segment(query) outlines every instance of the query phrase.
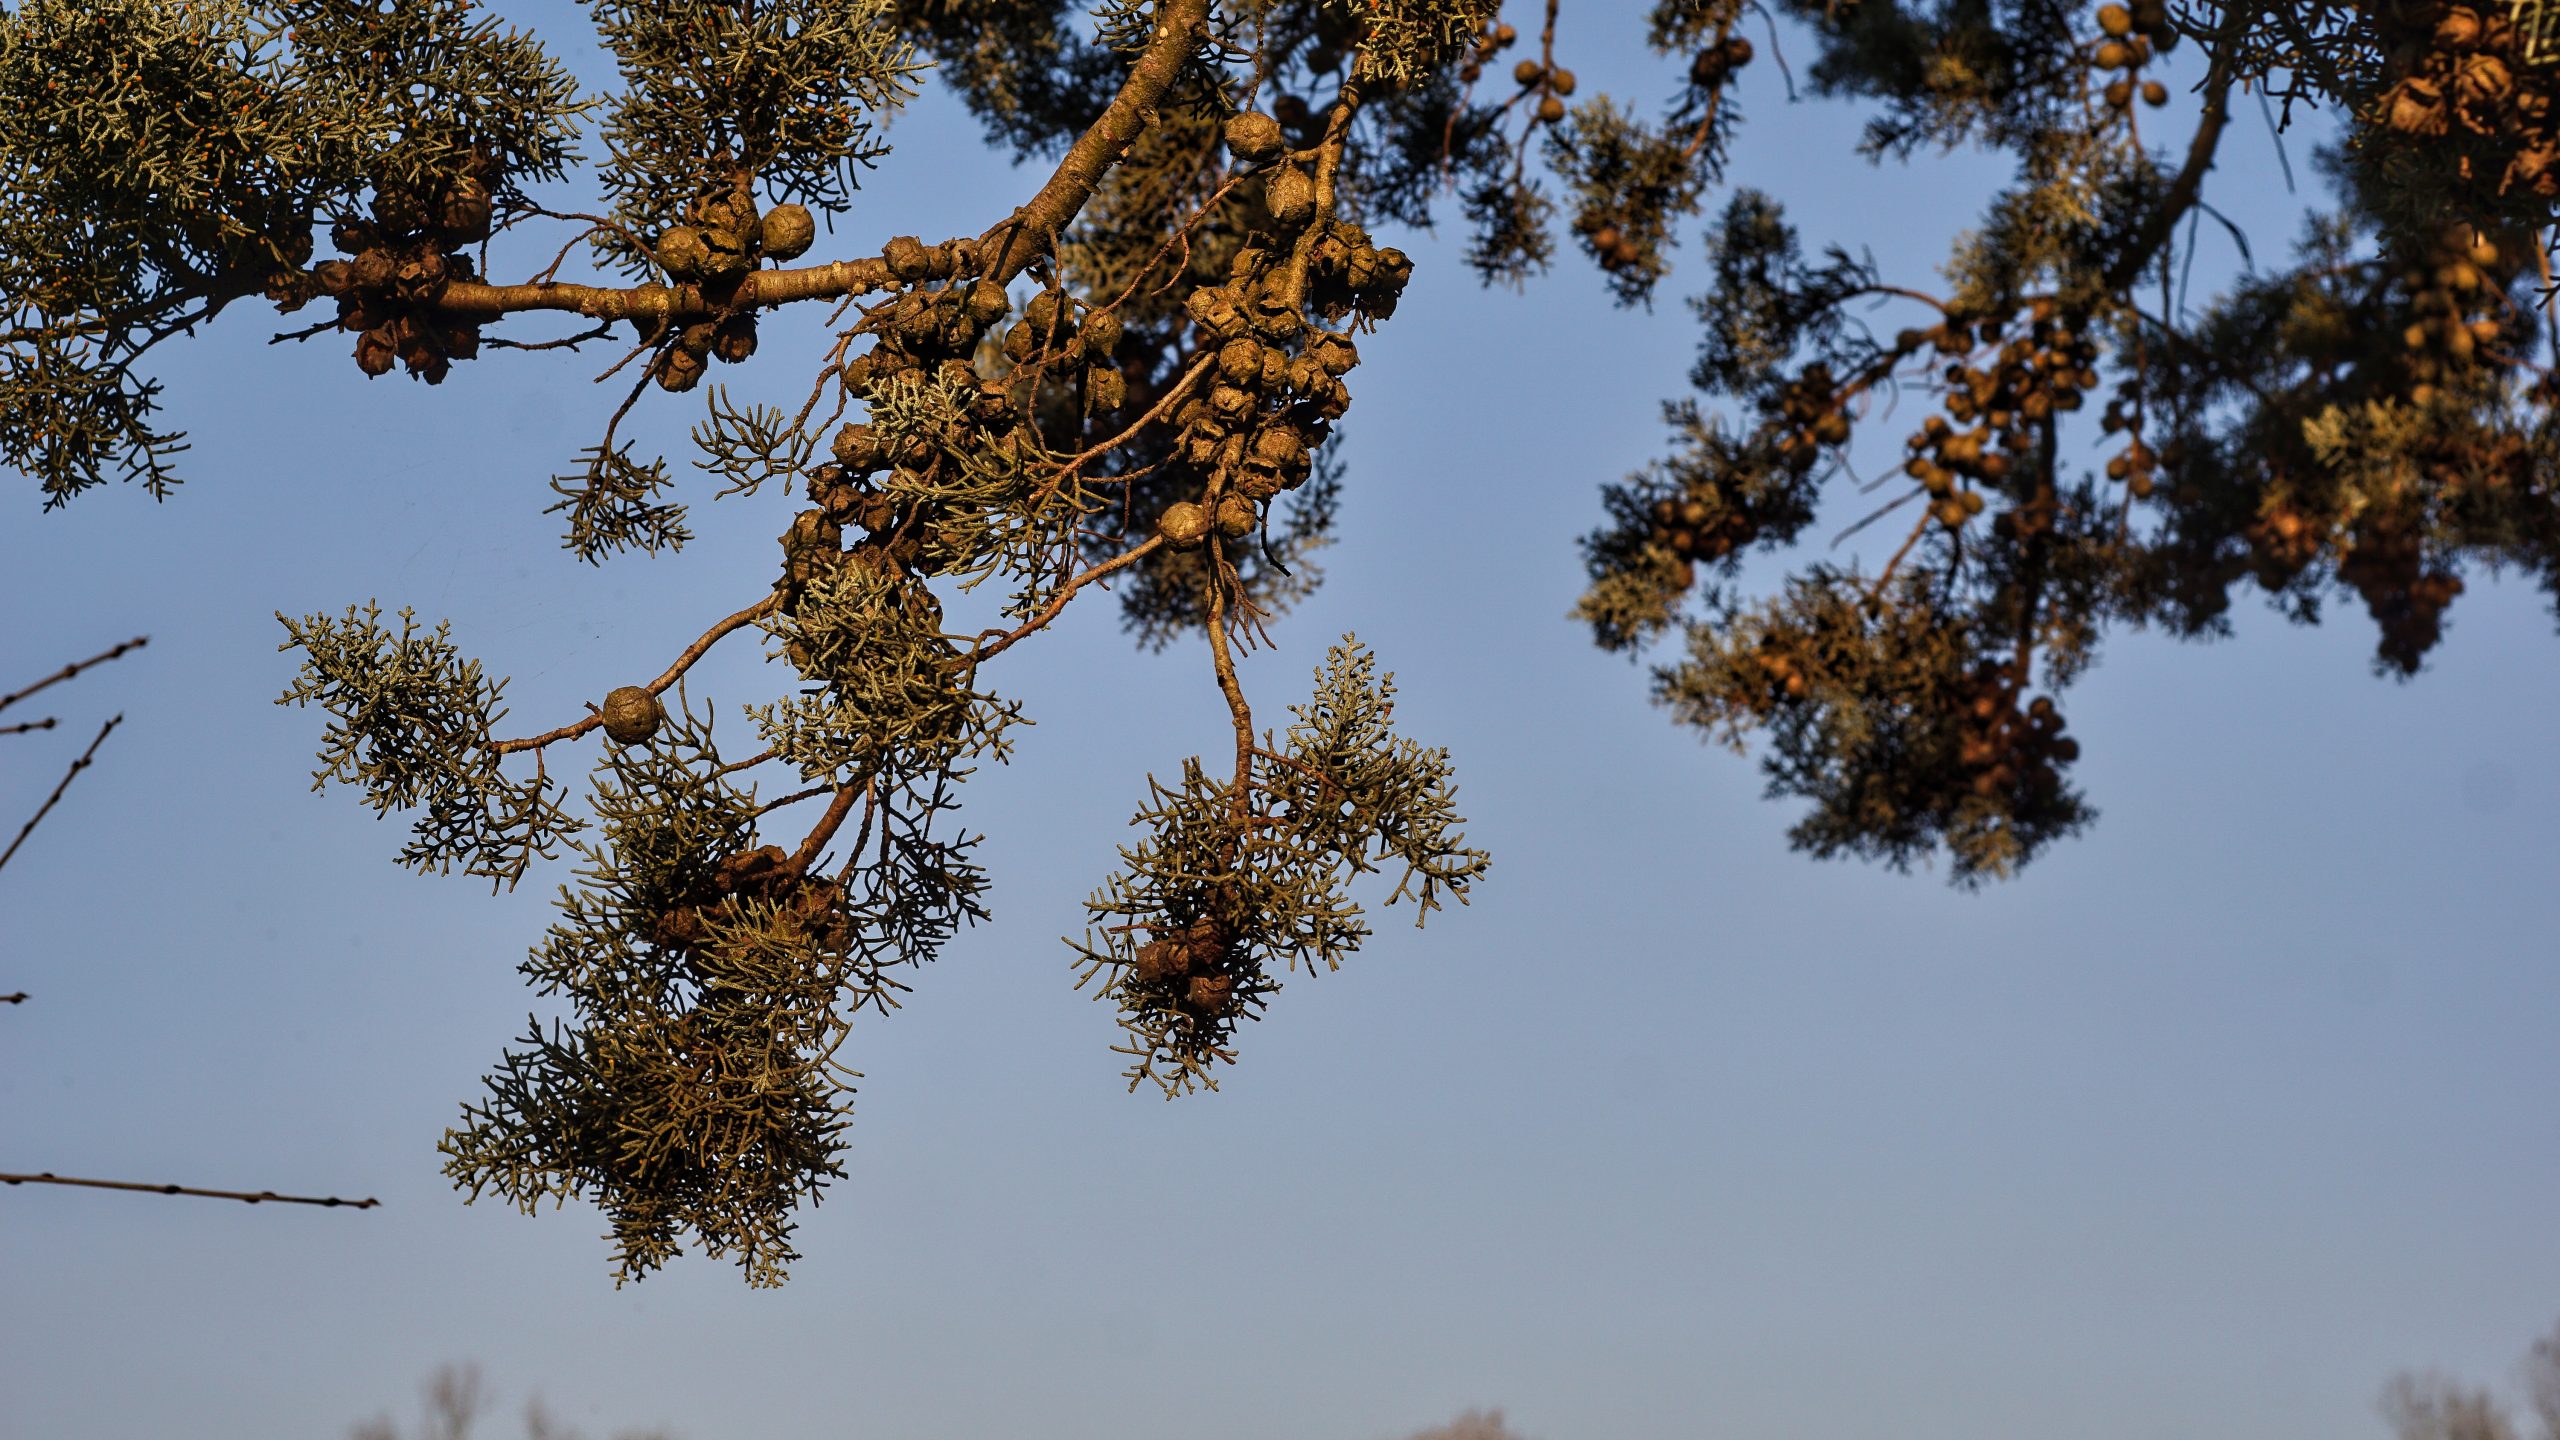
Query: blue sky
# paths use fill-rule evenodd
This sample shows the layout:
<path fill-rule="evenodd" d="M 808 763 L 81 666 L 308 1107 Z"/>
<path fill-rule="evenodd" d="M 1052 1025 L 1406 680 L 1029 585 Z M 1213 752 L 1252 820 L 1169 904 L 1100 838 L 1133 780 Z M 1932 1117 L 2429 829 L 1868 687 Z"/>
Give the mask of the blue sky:
<path fill-rule="evenodd" d="M 2016 882 L 1984 892 L 1791 855 L 1754 767 L 1670 727 L 1633 669 L 1566 621 L 1598 485 L 1650 459 L 1695 338 L 1684 311 L 1616 312 L 1577 263 L 1518 295 L 1476 289 L 1448 236 L 1399 239 L 1421 262 L 1402 311 L 1364 350 L 1344 444 L 1351 480 L 1329 580 L 1246 675 L 1275 712 L 1346 629 L 1399 674 L 1401 724 L 1454 754 L 1472 839 L 1496 857 L 1475 904 L 1414 931 L 1394 912 L 1350 968 L 1284 989 L 1222 1093 L 1170 1104 L 1121 1091 L 1109 1011 L 1075 992 L 1064 946 L 1153 772 L 1223 743 L 1203 646 L 1138 655 L 1092 603 L 994 677 L 1039 723 L 967 796 L 997 879 L 996 920 L 957 941 L 898 1015 L 863 1024 L 848 1176 L 805 1221 L 793 1284 L 761 1293 L 702 1258 L 616 1291 L 594 1215 L 465 1207 L 440 1179 L 434 1141 L 534 1004 L 513 969 L 546 920 L 556 870 L 507 895 L 393 866 L 403 830 L 307 783 L 319 718 L 270 703 L 293 673 L 272 613 L 411 604 L 502 674 L 526 724 L 556 724 L 764 588 L 790 501 L 699 503 L 685 554 L 583 567 L 560 550 L 543 479 L 594 437 L 611 402 L 585 359 L 492 354 L 436 389 L 362 378 L 335 345 L 265 347 L 276 318 L 246 309 L 168 361 L 172 415 L 195 435 L 189 485 L 165 505 L 117 490 L 44 516 L 27 481 L 0 529 L 0 689 L 139 632 L 151 647 L 46 696 L 64 729 L 8 741 L 0 801 L 11 834 L 107 713 L 127 720 L 0 881 L 0 988 L 35 996 L 0 1015 L 0 1168 L 381 1196 L 380 1211 L 328 1212 L 24 1187 L 0 1192 L 0 1427 L 26 1436 L 335 1436 L 454 1359 L 592 1429 L 660 1423 L 685 1436 L 1388 1438 L 1486 1404 L 1546 1440 L 2379 1437 L 2373 1397 L 2395 1370 L 2433 1366 L 2495 1384 L 2560 1311 L 2555 933 L 2560 933 L 2560 658 L 2546 598 L 2517 580 L 2474 582 L 2424 677 L 2375 680 L 2360 614 L 2304 631 L 2244 603 L 2235 641 L 2199 646 L 2121 634 L 2067 707 L 2100 823 Z M 1804 222 L 1922 280 L 1992 168 L 1965 155 L 1880 172 L 1849 156 L 1855 113 L 1786 99 L 1761 66 L 1734 178 L 1781 193 Z M 975 231 L 1028 190 L 952 106 L 928 98 L 833 243 Z M 2262 133 L 2236 141 L 2215 198 L 2269 254 L 2295 225 Z M 1568 14 L 1562 42 L 1586 89 L 1649 84 L 1625 15 Z M 816 317 L 771 324 L 740 395 L 791 393 L 816 350 Z M 742 647 L 695 672 L 726 726 L 788 682 Z M 680 462 L 700 395 L 651 406 L 646 432 Z M 591 67 L 567 5 L 509 6 Z"/>

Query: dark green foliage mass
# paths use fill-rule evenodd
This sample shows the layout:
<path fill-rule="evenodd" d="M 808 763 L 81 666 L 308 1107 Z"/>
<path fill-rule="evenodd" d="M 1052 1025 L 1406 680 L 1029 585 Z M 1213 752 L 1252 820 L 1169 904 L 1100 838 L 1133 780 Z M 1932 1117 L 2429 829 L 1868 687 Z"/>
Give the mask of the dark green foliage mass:
<path fill-rule="evenodd" d="M 579 107 L 571 80 L 531 39 L 474 13 L 468 0 L 424 0 L 385 6 L 354 0 L 25 0 L 0 17 L 0 358 L 0 459 L 38 477 L 50 503 L 117 477 L 166 492 L 182 437 L 157 428 L 159 386 L 135 368 L 151 348 L 249 295 L 309 296 L 313 230 L 373 193 L 431 186 L 477 165 L 498 175 L 497 195 L 563 174 Z"/>
<path fill-rule="evenodd" d="M 2405 676 L 2420 668 L 2469 567 L 2560 575 L 2546 306 L 2551 203 L 2560 190 L 2548 64 L 2525 61 L 2504 12 L 2425 2 L 2395 7 L 1861 4 L 1793 7 L 1812 43 L 1811 88 L 1872 104 L 1865 149 L 1905 160 L 1961 143 L 2008 150 L 2018 168 L 1924 291 L 1836 251 L 1812 264 L 1774 197 L 1737 193 L 1709 234 L 1697 389 L 1733 407 L 1739 429 L 1673 411 L 1681 448 L 1657 472 L 1608 491 L 1610 523 L 1584 542 L 1593 582 L 1578 611 L 1605 647 L 1634 650 L 1677 627 L 1687 654 L 1655 668 L 1656 692 L 1677 717 L 1732 742 L 1764 738 L 1772 793 L 1810 802 L 1793 836 L 1802 849 L 1911 863 L 1943 850 L 1959 883 L 2007 874 L 2086 822 L 2056 704 L 2116 624 L 2220 635 L 2236 587 L 2252 579 L 2296 619 L 2315 620 L 2328 593 L 2358 597 L 2379 627 L 2378 668 Z M 2233 105 L 2251 90 L 2344 110 L 2347 138 L 2323 153 L 2335 194 L 2293 264 L 2184 311 L 2168 306 Z M 1796 540 L 1820 491 L 1848 478 L 1852 436 L 1918 393 L 1921 421 L 1902 421 L 1901 483 L 1849 529 L 1917 510 L 1876 574 L 1818 566 L 1766 601 L 1730 588 L 1743 555 Z M 2146 146 L 2138 114 L 2176 100 L 2156 71 L 2185 42 L 2202 49 L 2179 73 L 2196 132 L 2179 152 Z M 1722 28 L 1688 31 L 1697 77 L 1731 70 Z M 2504 184 L 2447 188 L 2443 176 L 2488 169 Z M 1881 301 L 1911 316 L 1890 332 L 1873 318 Z M 1665 5 L 1658 26 L 1711 11 Z M 2077 469 L 2095 441 L 2099 474 Z"/>
<path fill-rule="evenodd" d="M 1310 590 L 1351 486 L 1340 440 L 1369 335 L 1394 320 L 1413 267 L 1398 234 L 1453 219 L 1482 281 L 1516 285 L 1587 260 L 1612 303 L 1653 305 L 1693 243 L 1699 352 L 1661 460 L 1601 489 L 1579 617 L 1602 647 L 1653 659 L 1653 692 L 1676 722 L 1760 755 L 1803 850 L 1990 880 L 2091 823 L 2061 699 L 2120 626 L 2212 637 L 2253 584 L 2297 620 L 2352 596 L 2376 623 L 2385 673 L 2421 670 L 2469 573 L 2505 567 L 2560 584 L 2549 258 L 2560 182 L 2560 61 L 2501 4 L 2008 0 L 1661 0 L 1648 11 L 1430 0 L 587 0 L 613 79 L 584 97 L 539 42 L 460 0 L 0 0 L 0 454 L 55 503 L 119 477 L 167 494 L 179 450 L 147 354 L 250 297 L 321 315 L 284 339 L 339 335 L 362 374 L 437 381 L 496 347 L 601 353 L 620 399 L 550 489 L 567 547 L 585 562 L 683 545 L 689 499 L 788 505 L 776 555 L 651 676 L 596 675 L 591 710 L 502 738 L 500 690 L 446 635 L 368 606 L 284 623 L 304 667 L 283 698 L 327 711 L 319 774 L 416 821 L 403 861 L 513 883 L 566 842 L 580 863 L 524 973 L 560 1010 L 510 1051 L 444 1145 L 456 1184 L 528 1207 L 579 1197 L 609 1214 L 625 1278 L 696 1244 L 778 1282 L 798 1209 L 836 1176 L 853 1075 L 838 1058 L 861 1012 L 881 1013 L 986 901 L 957 795 L 1029 719 L 999 688 L 1005 654 L 1102 589 L 1142 646 L 1198 645 L 1234 744 L 1148 785 L 1137 838 L 1092 900 L 1073 970 L 1119 1013 L 1132 1085 L 1209 1089 L 1289 970 L 1332 970 L 1371 938 L 1353 885 L 1379 871 L 1424 915 L 1486 873 L 1460 832 L 1450 758 L 1399 736 L 1374 659 L 1346 638 L 1284 732 L 1257 725 L 1248 683 L 1265 630 Z M 1917 164 L 1968 145 L 2012 162 L 1950 254 L 1866 255 L 1799 234 L 1780 196 L 1723 187 L 1726 161 L 1749 136 L 1735 81 L 1786 58 L 1788 90 L 1857 107 L 1868 161 Z M 2208 295 L 2185 290 L 2236 106 L 2336 116 L 2319 209 L 2291 260 Z M 1022 168 L 1019 200 L 965 235 L 845 234 L 862 171 L 891 162 L 885 118 L 932 81 L 948 85 Z M 781 697 L 743 707 L 755 752 L 723 758 L 683 682 L 703 654 L 744 634 L 787 672 Z M 1586 88 L 1569 61 L 1600 23 L 1636 25 L 1664 66 L 1639 95 Z M 816 373 L 703 385 L 795 321 L 826 338 Z M 699 404 L 689 476 L 619 434 L 641 405 Z M 1833 518 L 1872 544 L 1755 588 L 1752 558 L 1804 546 Z M 589 124 L 603 214 L 549 198 Z M 603 748 L 581 812 L 548 773 L 578 744 Z M 2184 123 L 2165 149 L 2144 116 L 2173 105 Z M 1899 441 L 1881 476 L 1850 466 Z"/>

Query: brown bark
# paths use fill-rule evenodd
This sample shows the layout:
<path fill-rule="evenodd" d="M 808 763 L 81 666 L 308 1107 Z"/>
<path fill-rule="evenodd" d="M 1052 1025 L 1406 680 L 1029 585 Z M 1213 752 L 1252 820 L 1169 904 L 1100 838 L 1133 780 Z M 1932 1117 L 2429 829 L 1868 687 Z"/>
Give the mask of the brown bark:
<path fill-rule="evenodd" d="M 1153 36 L 1106 109 L 1066 153 L 1042 188 L 1027 202 L 979 237 L 982 273 L 1002 284 L 1050 252 L 1111 168 L 1122 161 L 1141 134 L 1156 121 L 1157 109 L 1195 49 L 1211 0 L 1170 0 Z M 683 325 L 711 318 L 724 311 L 697 286 L 638 285 L 626 287 L 549 282 L 508 285 L 458 281 L 445 287 L 436 304 L 451 315 L 488 319 L 516 312 L 561 311 L 608 322 L 636 318 Z M 884 259 L 875 256 L 802 268 L 757 270 L 739 282 L 726 309 L 751 310 L 816 299 L 841 299 L 889 288 L 895 281 Z"/>

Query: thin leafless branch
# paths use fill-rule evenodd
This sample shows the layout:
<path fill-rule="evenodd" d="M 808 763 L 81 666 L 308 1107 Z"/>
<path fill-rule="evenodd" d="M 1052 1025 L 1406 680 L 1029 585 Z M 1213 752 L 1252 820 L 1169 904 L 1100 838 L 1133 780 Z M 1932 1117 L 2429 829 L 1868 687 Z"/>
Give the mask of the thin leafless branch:
<path fill-rule="evenodd" d="M 31 832 L 59 800 L 78 773 L 90 764 L 100 744 L 123 718 L 120 713 L 108 720 L 80 757 L 72 763 L 65 775 L 35 814 L 24 826 L 5 851 L 0 851 L 0 867 L 4 867 L 15 854 Z"/>
<path fill-rule="evenodd" d="M 137 636 L 95 656 L 73 663 L 19 691 L 0 698 L 0 711 L 52 685 L 72 678 L 87 669 L 114 660 L 131 651 L 147 645 L 149 636 Z"/>
<path fill-rule="evenodd" d="M 237 1200 L 252 1204 L 267 1202 L 305 1204 L 333 1208 L 370 1209 L 382 1204 L 377 1198 L 353 1200 L 332 1196 L 313 1197 L 281 1194 L 273 1191 L 247 1192 L 189 1187 L 172 1184 L 154 1184 L 57 1176 L 49 1172 L 33 1174 L 0 1173 L 0 1182 L 12 1186 L 29 1183 L 48 1184 Z"/>

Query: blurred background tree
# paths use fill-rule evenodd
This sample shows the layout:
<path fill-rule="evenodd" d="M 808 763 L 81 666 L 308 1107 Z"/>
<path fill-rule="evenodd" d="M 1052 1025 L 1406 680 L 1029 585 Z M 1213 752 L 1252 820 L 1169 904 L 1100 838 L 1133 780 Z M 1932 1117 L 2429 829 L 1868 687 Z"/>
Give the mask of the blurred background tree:
<path fill-rule="evenodd" d="M 348 1440 L 427 1440 L 472 1440 L 485 1416 L 495 1407 L 477 1366 L 449 1364 L 438 1368 L 421 1387 L 420 1417 L 414 1428 L 404 1431 L 386 1415 L 351 1427 Z M 580 1432 L 556 1419 L 538 1397 L 528 1399 L 523 1414 L 523 1432 L 527 1440 L 580 1440 Z M 613 1440 L 672 1440 L 662 1430 L 624 1430 L 613 1432 Z"/>

